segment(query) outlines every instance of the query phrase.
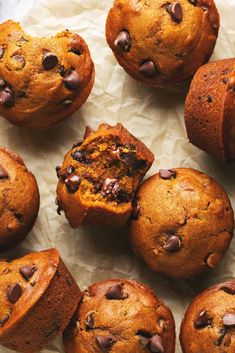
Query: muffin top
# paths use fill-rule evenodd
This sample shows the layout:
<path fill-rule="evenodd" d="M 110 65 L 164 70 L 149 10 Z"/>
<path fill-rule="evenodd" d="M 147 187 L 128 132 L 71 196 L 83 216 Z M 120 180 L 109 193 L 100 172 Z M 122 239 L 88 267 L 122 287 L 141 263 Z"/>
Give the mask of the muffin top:
<path fill-rule="evenodd" d="M 119 63 L 132 77 L 149 85 L 159 87 L 167 85 L 175 85 L 191 77 L 201 65 L 208 61 L 213 51 L 217 38 L 219 26 L 219 15 L 213 0 L 180 0 L 177 2 L 173 2 L 158 0 L 139 1 L 125 0 L 116 0 L 107 18 L 106 29 L 107 42 L 113 51 Z"/>
<path fill-rule="evenodd" d="M 22 159 L 17 154 L 2 147 L 0 147 L 0 251 L 3 251 L 15 246 L 21 241 L 31 229 L 37 216 L 39 207 L 39 193 L 36 180 L 33 174 L 28 171 Z"/>
<path fill-rule="evenodd" d="M 166 353 L 173 353 L 175 348 L 175 342 L 174 321 L 170 311 L 154 294 L 148 287 L 134 281 L 128 280 L 113 279 L 97 283 L 91 286 L 84 293 L 83 298 L 80 304 L 72 322 L 65 332 L 64 337 L 65 348 L 67 353 L 84 352 L 84 353 L 107 352 L 119 353 L 123 352 L 130 353 L 143 353 L 147 352 Z"/>
<path fill-rule="evenodd" d="M 135 211 L 130 226 L 130 234 L 133 247 L 137 254 L 141 256 L 152 269 L 173 277 L 190 277 L 199 273 L 209 267 L 212 268 L 216 266 L 228 248 L 232 238 L 234 226 L 233 213 L 229 199 L 224 189 L 213 179 L 207 175 L 192 169 L 181 168 L 177 169 L 162 170 L 157 174 L 146 180 L 141 186 L 137 194 Z"/>
<path fill-rule="evenodd" d="M 216 285 L 206 290 L 196 297 L 188 309 L 181 326 L 181 332 L 180 336 L 183 353 L 195 353 L 199 352 L 204 353 L 233 353 L 235 350 L 235 293 L 235 281 L 233 280 Z"/>
<path fill-rule="evenodd" d="M 79 35 L 72 33 L 67 30 L 58 34 L 51 38 L 34 38 L 25 33 L 18 23 L 10 20 L 0 25 L 0 114 L 15 124 L 31 128 L 40 129 L 46 128 L 54 124 L 70 115 L 80 107 L 86 100 L 92 88 L 94 79 L 94 66 L 87 45 Z"/>

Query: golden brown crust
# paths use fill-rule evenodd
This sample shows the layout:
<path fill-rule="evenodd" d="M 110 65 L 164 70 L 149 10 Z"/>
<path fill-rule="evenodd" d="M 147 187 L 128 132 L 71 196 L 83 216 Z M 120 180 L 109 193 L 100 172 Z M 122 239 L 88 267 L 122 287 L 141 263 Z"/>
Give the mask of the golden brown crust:
<path fill-rule="evenodd" d="M 60 332 L 64 330 L 75 311 L 80 298 L 81 293 L 76 283 L 66 268 L 61 259 L 59 253 L 56 249 L 51 249 L 38 253 L 33 253 L 25 256 L 10 263 L 4 261 L 0 262 L 0 300 L 1 304 L 0 309 L 0 344 L 23 353 L 33 353 L 41 350 Z M 11 303 L 8 297 L 9 287 L 15 284 L 21 285 L 22 290 L 22 294 L 16 303 Z M 26 279 L 21 272 L 22 266 L 33 266 L 36 268 L 31 277 Z"/>
<path fill-rule="evenodd" d="M 234 305 L 235 285 L 235 281 L 231 280 L 214 286 L 204 291 L 195 298 L 186 311 L 184 319 L 182 322 L 181 327 L 180 339 L 183 353 L 195 353 L 199 352 L 204 353 L 233 353 L 235 350 L 235 346 L 234 325 L 226 325 L 223 323 L 228 323 L 225 319 L 227 314 L 233 314 L 233 322 L 235 322 L 235 309 Z M 231 316 L 230 318 L 230 324 L 232 324 Z"/>
<path fill-rule="evenodd" d="M 24 239 L 31 230 L 36 220 L 38 214 L 40 199 L 39 192 L 36 179 L 32 173 L 28 171 L 21 157 L 5 148 L 0 147 L 0 168 L 3 169 L 6 174 L 1 177 L 0 175 L 0 252 L 4 251 L 14 247 L 24 240 Z"/>
<path fill-rule="evenodd" d="M 212 62 L 200 68 L 197 72 L 193 80 L 186 100 L 185 115 L 185 119 L 187 131 L 190 142 L 221 160 L 226 160 L 235 159 L 235 59 L 227 59 L 213 62 Z"/>
<path fill-rule="evenodd" d="M 106 33 L 107 41 L 120 65 L 135 79 L 151 86 L 160 87 L 178 84 L 193 76 L 197 69 L 202 65 L 208 61 L 213 51 L 217 38 L 219 26 L 219 15 L 213 0 L 198 0 L 197 5 L 192 5 L 189 0 L 181 0 L 177 1 L 177 6 L 181 6 L 182 12 L 182 20 L 178 21 L 173 19 L 168 10 L 168 4 L 176 4 L 173 2 L 165 2 L 161 0 L 140 1 L 124 0 L 115 0 L 112 8 L 109 13 L 106 24 Z M 139 71 L 142 64 L 149 61 L 155 64 L 155 74 L 150 78 Z M 130 37 L 129 44 L 129 48 L 125 49 L 116 42 L 118 35 L 123 31 L 127 31 Z"/>
<path fill-rule="evenodd" d="M 64 178 L 59 170 L 59 181 L 57 189 L 58 204 L 73 227 L 77 227 L 82 223 L 96 224 L 115 227 L 121 227 L 125 225 L 132 211 L 132 201 L 136 190 L 143 177 L 152 164 L 154 159 L 153 155 L 142 142 L 133 136 L 120 124 L 113 127 L 106 124 L 101 124 L 97 131 L 92 133 L 78 146 L 69 151 L 66 155 L 62 166 L 61 171 L 72 169 Z M 66 178 L 70 175 L 74 175 L 78 178 L 79 184 L 75 192 L 71 192 Z M 110 190 L 103 193 L 103 188 L 106 180 L 114 180 L 114 182 L 110 182 Z M 73 156 L 82 153 L 81 160 Z M 118 156 L 111 157 L 112 152 Z"/>
<path fill-rule="evenodd" d="M 174 170 L 176 175 L 164 180 L 159 173 L 148 179 L 141 185 L 137 195 L 139 206 L 139 214 L 137 219 L 131 221 L 130 228 L 130 238 L 135 251 L 154 271 L 161 272 L 172 277 L 188 278 L 198 274 L 208 268 L 214 268 L 219 262 L 226 252 L 232 239 L 234 227 L 234 215 L 230 201 L 224 189 L 212 178 L 198 171 L 191 169 L 178 168 Z"/>
<path fill-rule="evenodd" d="M 51 38 L 34 38 L 25 33 L 18 23 L 10 20 L 0 25 L 0 49 L 3 49 L 2 59 L 0 57 L 0 76 L 11 89 L 14 102 L 8 106 L 0 103 L 0 113 L 11 122 L 17 125 L 35 129 L 45 129 L 55 124 L 73 114 L 87 99 L 93 86 L 94 78 L 94 65 L 91 59 L 89 50 L 85 42 L 79 35 L 66 31 L 62 32 Z M 57 57 L 58 63 L 50 69 L 46 69 L 42 64 L 43 56 L 47 53 L 52 53 Z M 74 83 L 76 87 L 72 89 L 67 87 L 63 80 L 71 73 L 71 70 L 75 70 L 79 77 L 79 82 Z"/>
<path fill-rule="evenodd" d="M 150 343 L 152 337 L 158 335 L 163 346 L 164 353 L 174 353 L 175 349 L 175 329 L 174 320 L 171 312 L 160 299 L 158 299 L 150 288 L 133 280 L 112 279 L 96 283 L 91 286 L 84 292 L 83 299 L 79 305 L 73 319 L 64 334 L 64 342 L 66 353 L 100 353 L 102 350 L 97 341 L 97 337 L 112 337 L 114 343 L 106 352 L 119 353 L 143 353 L 151 352 Z M 111 299 L 107 296 L 111 288 L 114 289 L 114 294 L 120 299 Z"/>

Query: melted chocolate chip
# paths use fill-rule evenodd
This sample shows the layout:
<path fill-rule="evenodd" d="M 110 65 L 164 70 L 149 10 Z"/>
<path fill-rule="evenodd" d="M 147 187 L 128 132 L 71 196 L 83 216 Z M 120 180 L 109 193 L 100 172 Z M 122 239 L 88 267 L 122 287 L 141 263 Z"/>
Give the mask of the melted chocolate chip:
<path fill-rule="evenodd" d="M 68 51 L 73 53 L 80 56 L 82 54 L 80 50 L 77 48 L 72 48 Z"/>
<path fill-rule="evenodd" d="M 71 90 L 75 90 L 79 88 L 81 82 L 79 74 L 74 70 L 72 72 L 65 77 L 63 81 L 66 87 Z"/>
<path fill-rule="evenodd" d="M 183 12 L 181 4 L 177 2 L 170 4 L 167 6 L 167 10 L 168 12 L 171 16 L 174 21 L 179 22 L 182 20 L 183 16 Z"/>
<path fill-rule="evenodd" d="M 164 250 L 168 252 L 176 252 L 180 250 L 181 248 L 181 242 L 178 236 L 174 235 L 169 235 L 165 244 L 163 247 Z"/>
<path fill-rule="evenodd" d="M 207 101 L 208 103 L 212 103 L 213 100 L 211 95 L 208 95 L 207 97 Z"/>
<path fill-rule="evenodd" d="M 231 313 L 227 313 L 223 318 L 223 322 L 224 326 L 229 328 L 235 326 L 235 312 Z"/>
<path fill-rule="evenodd" d="M 220 347 L 224 339 L 226 334 L 226 330 L 224 328 L 220 330 L 220 335 L 218 339 L 216 340 L 215 345 L 218 347 Z"/>
<path fill-rule="evenodd" d="M 0 327 L 3 327 L 8 320 L 9 320 L 10 316 L 8 315 L 7 315 L 2 319 L 0 321 Z"/>
<path fill-rule="evenodd" d="M 151 61 L 146 61 L 144 62 L 143 62 L 138 71 L 140 73 L 146 77 L 149 78 L 153 78 L 156 74 L 156 69 L 155 64 Z"/>
<path fill-rule="evenodd" d="M 157 335 L 152 336 L 150 339 L 150 348 L 151 352 L 156 353 L 164 353 L 164 349 L 162 339 L 159 335 L 155 334 Z"/>
<path fill-rule="evenodd" d="M 6 88 L 0 91 L 0 104 L 4 105 L 6 107 L 11 107 L 14 103 L 14 95 L 12 90 L 8 87 L 6 87 Z"/>
<path fill-rule="evenodd" d="M 91 164 L 92 161 L 90 157 L 88 155 L 87 157 L 87 152 L 84 150 L 80 150 L 75 151 L 72 155 L 72 158 L 77 161 L 84 164 Z"/>
<path fill-rule="evenodd" d="M 227 287 L 221 287 L 220 289 L 225 292 L 232 295 L 235 295 L 235 289 Z"/>
<path fill-rule="evenodd" d="M 132 210 L 131 219 L 133 220 L 137 220 L 139 218 L 140 210 L 140 204 L 138 199 L 136 198 L 135 198 L 132 203 Z"/>
<path fill-rule="evenodd" d="M 89 312 L 86 316 L 85 323 L 87 331 L 88 330 L 90 330 L 94 328 L 94 312 Z"/>
<path fill-rule="evenodd" d="M 55 67 L 58 63 L 58 59 L 56 55 L 52 53 L 48 52 L 44 54 L 42 59 L 42 63 L 43 67 L 47 70 L 49 70 Z"/>
<path fill-rule="evenodd" d="M 197 5 L 198 1 L 199 0 L 188 0 L 189 3 L 195 6 Z"/>
<path fill-rule="evenodd" d="M 0 59 L 2 59 L 5 53 L 5 48 L 1 47 L 0 48 Z"/>
<path fill-rule="evenodd" d="M 212 321 L 213 320 L 209 317 L 207 312 L 206 311 L 202 311 L 199 315 L 197 319 L 195 320 L 194 324 L 195 328 L 200 329 L 200 328 L 204 328 L 211 325 Z"/>
<path fill-rule="evenodd" d="M 0 165 L 0 179 L 4 179 L 8 178 L 8 173 L 4 170 L 6 169 L 2 169 L 4 168 Z"/>
<path fill-rule="evenodd" d="M 109 159 L 112 161 L 116 161 L 121 160 L 121 150 L 119 147 L 115 149 L 110 149 L 109 154 Z"/>
<path fill-rule="evenodd" d="M 128 31 L 124 30 L 118 34 L 118 35 L 114 43 L 114 45 L 118 47 L 127 52 L 131 49 L 131 39 Z"/>
<path fill-rule="evenodd" d="M 123 292 L 123 284 L 117 284 L 109 288 L 106 294 L 106 298 L 110 300 L 123 300 L 127 298 L 129 296 Z"/>
<path fill-rule="evenodd" d="M 72 147 L 73 148 L 75 148 L 81 146 L 83 142 L 83 140 L 78 140 L 80 141 L 75 142 Z"/>
<path fill-rule="evenodd" d="M 19 269 L 20 272 L 26 280 L 29 280 L 37 270 L 37 267 L 33 265 L 34 266 L 24 266 Z"/>
<path fill-rule="evenodd" d="M 164 169 L 160 169 L 159 172 L 160 177 L 163 179 L 167 180 L 172 178 L 176 178 L 176 170 L 172 169 L 167 169 L 169 170 Z"/>
<path fill-rule="evenodd" d="M 150 333 L 142 330 L 140 330 L 136 333 L 137 337 L 138 335 L 140 339 L 140 343 L 145 347 L 147 347 L 149 344 L 150 339 L 152 336 Z"/>
<path fill-rule="evenodd" d="M 80 177 L 75 174 L 71 174 L 66 180 L 65 178 L 65 184 L 67 189 L 70 193 L 74 193 L 77 192 L 78 189 L 81 182 L 81 181 Z"/>
<path fill-rule="evenodd" d="M 100 336 L 96 336 L 96 339 L 99 346 L 103 353 L 107 353 L 114 343 L 116 342 L 114 338 L 110 336 L 102 336 L 98 335 Z"/>
<path fill-rule="evenodd" d="M 86 128 L 83 139 L 85 140 L 85 139 L 94 133 L 94 128 L 93 130 L 90 126 L 86 126 Z"/>
<path fill-rule="evenodd" d="M 22 294 L 22 288 L 18 283 L 16 284 L 15 284 L 8 288 L 7 295 L 10 302 L 14 304 L 19 300 Z"/>
<path fill-rule="evenodd" d="M 56 168 L 57 173 L 58 177 L 63 179 L 64 180 L 68 178 L 74 171 L 75 170 L 73 166 L 68 166 L 68 167 L 61 169 L 57 169 L 58 168 L 60 167 L 56 167 Z"/>

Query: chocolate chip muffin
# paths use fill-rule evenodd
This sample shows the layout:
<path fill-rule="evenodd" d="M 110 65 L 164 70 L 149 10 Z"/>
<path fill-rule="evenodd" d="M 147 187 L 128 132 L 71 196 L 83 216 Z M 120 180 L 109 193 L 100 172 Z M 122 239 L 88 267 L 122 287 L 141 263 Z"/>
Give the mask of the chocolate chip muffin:
<path fill-rule="evenodd" d="M 66 353 L 97 353 L 101 352 L 106 353 L 110 352 L 117 353 L 146 353 L 150 352 L 159 353 L 175 353 L 175 329 L 174 320 L 170 310 L 164 304 L 160 299 L 156 297 L 152 290 L 148 287 L 135 281 L 113 279 L 94 284 L 85 291 L 77 310 L 70 324 L 64 334 L 64 343 Z"/>
<path fill-rule="evenodd" d="M 59 122 L 74 113 L 87 99 L 93 86 L 94 78 L 94 66 L 90 56 L 89 50 L 85 42 L 79 35 L 66 31 L 62 32 L 51 38 L 34 38 L 25 33 L 18 23 L 10 20 L 0 25 L 0 114 L 12 123 L 17 125 L 35 129 L 44 129 Z"/>
<path fill-rule="evenodd" d="M 235 160 L 235 58 L 212 62 L 200 68 L 193 79 L 186 101 L 185 115 L 185 119 L 188 136 L 191 143 L 221 160 Z"/>
<path fill-rule="evenodd" d="M 36 220 L 39 208 L 39 193 L 36 180 L 33 174 L 28 171 L 22 159 L 17 154 L 2 147 L 0 147 L 0 253 L 16 246 L 23 241 L 26 236 L 31 230 Z"/>
<path fill-rule="evenodd" d="M 120 124 L 113 127 L 106 124 L 101 124 L 95 133 L 91 128 L 87 128 L 84 136 L 84 140 L 75 145 L 66 155 L 62 167 L 57 167 L 57 172 L 59 179 L 57 190 L 57 195 L 58 213 L 63 210 L 72 227 L 77 227 L 81 224 L 95 224 L 116 227 L 125 226 L 132 211 L 132 202 L 136 190 L 140 182 L 152 164 L 154 159 L 153 155 L 143 143 L 132 135 Z"/>
<path fill-rule="evenodd" d="M 134 250 L 147 264 L 153 270 L 172 277 L 188 278 L 198 274 L 208 268 L 214 268 L 220 261 L 226 252 L 232 239 L 234 227 L 234 214 L 228 197 L 221 185 L 209 176 L 193 169 L 179 168 L 181 169 L 160 170 L 159 174 L 154 175 L 142 184 L 136 196 L 135 207 L 130 225 L 130 237 Z"/>
<path fill-rule="evenodd" d="M 176 2 L 172 1 L 154 0 L 144 1 L 120 0 L 116 0 L 108 16 L 106 26 L 106 33 L 107 41 L 120 65 L 135 79 L 151 86 L 160 87 L 172 85 L 176 85 L 192 77 L 199 67 L 208 61 L 213 51 L 217 39 L 219 27 L 219 15 L 213 0 L 180 0 Z"/>
<path fill-rule="evenodd" d="M 196 297 L 188 309 L 181 326 L 181 332 L 180 337 L 183 353 L 235 353 L 235 281 L 232 280 L 227 282 L 216 285 L 206 290 Z"/>
<path fill-rule="evenodd" d="M 32 353 L 37 352 L 46 347 L 49 342 L 60 332 L 64 330 L 75 311 L 80 299 L 80 291 L 76 283 L 66 268 L 61 259 L 59 253 L 56 249 L 51 249 L 38 253 L 32 253 L 9 263 L 4 260 L 0 261 L 0 344 L 17 351 L 24 353 Z"/>

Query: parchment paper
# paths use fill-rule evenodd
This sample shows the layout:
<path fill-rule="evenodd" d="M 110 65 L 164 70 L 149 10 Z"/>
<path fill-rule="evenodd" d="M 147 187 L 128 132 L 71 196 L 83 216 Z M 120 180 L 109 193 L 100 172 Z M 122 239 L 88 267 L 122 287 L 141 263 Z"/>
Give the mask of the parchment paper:
<path fill-rule="evenodd" d="M 182 318 L 188 304 L 196 294 L 210 285 L 235 276 L 235 243 L 234 240 L 227 255 L 218 268 L 200 277 L 188 281 L 172 280 L 152 272 L 131 252 L 126 230 L 116 231 L 98 230 L 90 227 L 81 227 L 77 230 L 71 229 L 64 217 L 57 215 L 54 203 L 57 179 L 54 168 L 62 162 L 64 154 L 71 146 L 73 142 L 82 137 L 85 126 L 89 124 L 95 128 L 102 122 L 113 124 L 120 121 L 135 135 L 143 140 L 155 154 L 156 160 L 148 175 L 154 174 L 160 167 L 165 168 L 184 166 L 199 169 L 213 176 L 223 184 L 230 196 L 235 208 L 235 163 L 227 165 L 216 161 L 205 153 L 188 143 L 183 120 L 184 102 L 187 86 L 167 91 L 149 88 L 131 79 L 116 62 L 105 40 L 105 22 L 108 11 L 112 4 L 112 0 L 12 0 L 4 2 L 0 0 L 0 13 L 1 21 L 10 18 L 20 20 L 25 29 L 32 35 L 49 36 L 67 28 L 82 35 L 89 45 L 96 68 L 96 80 L 92 94 L 83 108 L 67 121 L 45 132 L 33 132 L 12 126 L 3 119 L 0 119 L 0 143 L 19 153 L 24 159 L 28 167 L 37 177 L 41 195 L 41 207 L 36 225 L 24 243 L 15 250 L 2 256 L 10 258 L 19 257 L 30 251 L 39 251 L 53 246 L 60 250 L 62 257 L 82 289 L 95 281 L 113 277 L 129 278 L 139 280 L 151 286 L 156 292 L 171 308 L 176 319 L 177 333 Z M 219 59 L 235 56 L 235 0 L 216 0 L 220 12 L 222 25 L 213 59 Z M 64 352 L 61 339 L 57 338 L 43 353 Z M 6 348 L 0 348 L 0 353 L 10 353 Z M 177 353 L 182 352 L 177 342 Z"/>

